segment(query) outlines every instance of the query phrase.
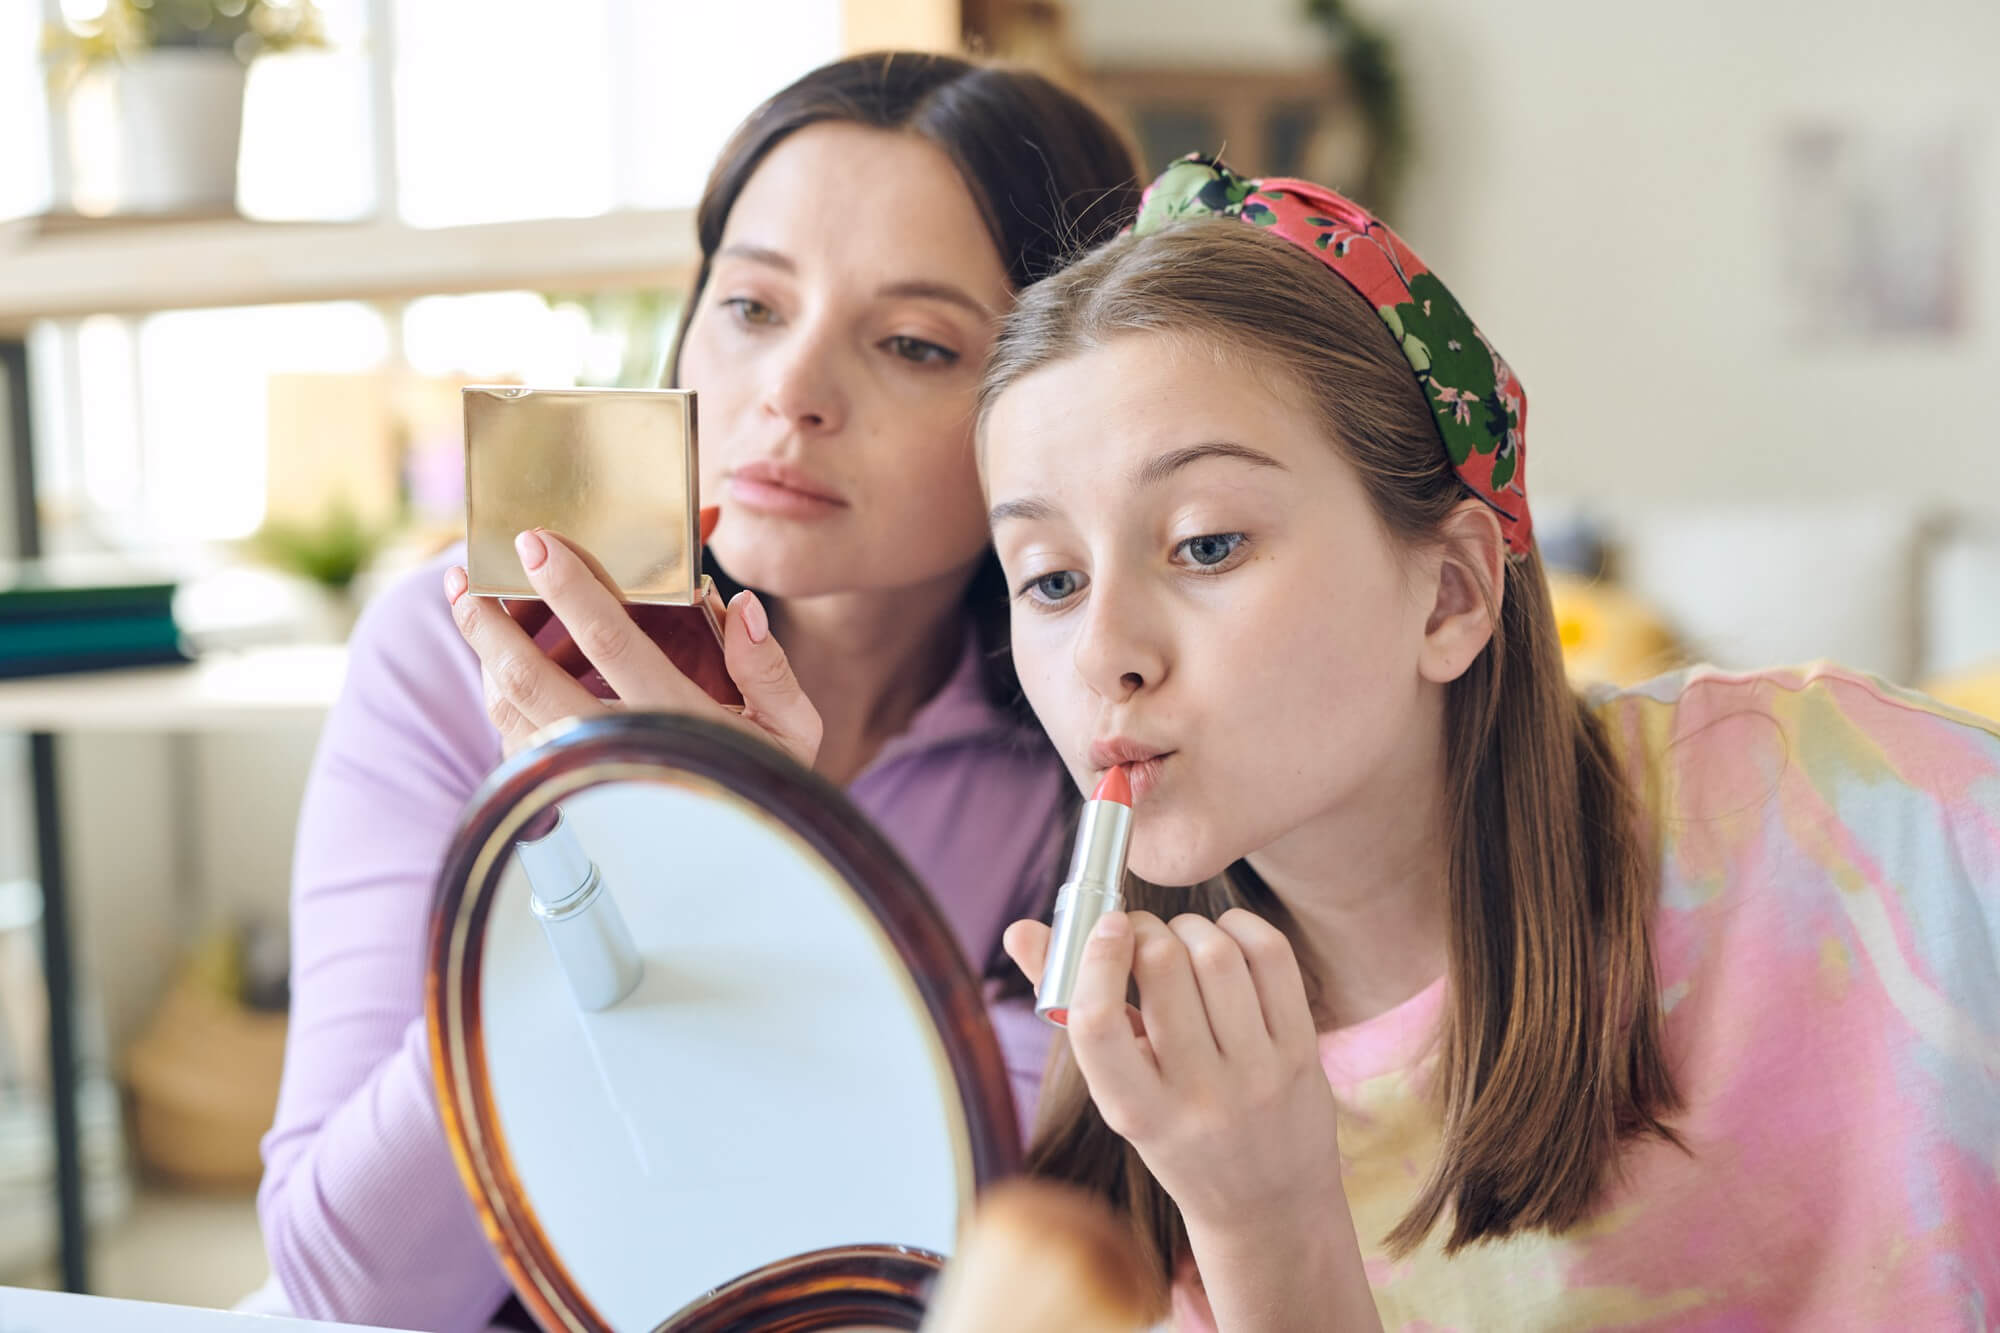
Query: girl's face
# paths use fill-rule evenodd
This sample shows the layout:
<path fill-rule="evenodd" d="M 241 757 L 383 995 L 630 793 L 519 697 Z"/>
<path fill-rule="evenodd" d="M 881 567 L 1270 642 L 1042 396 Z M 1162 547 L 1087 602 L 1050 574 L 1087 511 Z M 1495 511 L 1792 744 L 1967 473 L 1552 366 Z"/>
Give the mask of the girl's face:
<path fill-rule="evenodd" d="M 1021 377 L 994 402 L 986 421 L 984 460 L 995 542 L 1012 590 L 1013 651 L 1026 694 L 1080 786 L 1090 790 L 1110 764 L 1129 763 L 1136 805 L 1131 869 L 1157 884 L 1193 884 L 1336 813 L 1387 809 L 1435 781 L 1442 751 L 1441 659 L 1432 626 L 1440 561 L 1394 544 L 1376 517 L 1359 479 L 1297 396 L 1178 337 L 1133 333 Z"/>
<path fill-rule="evenodd" d="M 681 384 L 699 393 L 702 500 L 724 510 L 711 546 L 734 578 L 781 597 L 905 587 L 969 574 L 988 541 L 970 435 L 981 362 L 1012 293 L 999 255 L 960 175 L 944 152 L 921 137 L 824 122 L 784 139 L 756 169 L 733 206 L 681 354 Z"/>

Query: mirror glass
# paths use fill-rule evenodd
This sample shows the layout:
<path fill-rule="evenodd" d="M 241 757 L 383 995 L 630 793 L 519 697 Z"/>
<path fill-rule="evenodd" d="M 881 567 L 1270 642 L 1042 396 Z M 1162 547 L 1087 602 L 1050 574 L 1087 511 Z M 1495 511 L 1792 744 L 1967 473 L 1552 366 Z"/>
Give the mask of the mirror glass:
<path fill-rule="evenodd" d="M 449 855 L 434 922 L 430 1013 L 441 1108 L 472 1192 L 529 1309 L 553 1327 L 701 1327 L 703 1305 L 798 1288 L 783 1276 L 810 1270 L 826 1283 L 922 1287 L 982 1183 L 1013 1171 L 1019 1143 L 1007 1084 L 974 978 L 916 878 L 842 793 L 754 741 L 702 722 L 617 713 L 575 726 L 504 765 L 473 806 Z"/>

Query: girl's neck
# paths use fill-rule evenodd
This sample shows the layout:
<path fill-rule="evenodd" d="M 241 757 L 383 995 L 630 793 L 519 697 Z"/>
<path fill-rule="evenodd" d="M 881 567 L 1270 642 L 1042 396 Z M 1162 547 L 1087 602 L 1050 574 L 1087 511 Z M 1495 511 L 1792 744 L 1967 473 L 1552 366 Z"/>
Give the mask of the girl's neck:
<path fill-rule="evenodd" d="M 948 681 L 963 651 L 965 574 L 958 573 L 913 587 L 767 601 L 773 632 L 784 647 L 796 678 L 821 715 L 824 731 L 816 771 L 843 786 L 863 770 L 888 740 L 906 730 L 915 714 Z"/>
<path fill-rule="evenodd" d="M 1443 776 L 1437 763 L 1410 762 L 1406 771 L 1376 775 L 1363 795 L 1298 828 L 1249 858 L 1250 864 L 1288 912 L 1301 964 L 1316 981 L 1317 1020 L 1323 1030 L 1349 1026 L 1379 1015 L 1424 990 L 1447 971 L 1449 842 L 1445 834 Z M 1441 749 L 1417 745 L 1404 752 L 1413 756 L 1441 753 Z"/>

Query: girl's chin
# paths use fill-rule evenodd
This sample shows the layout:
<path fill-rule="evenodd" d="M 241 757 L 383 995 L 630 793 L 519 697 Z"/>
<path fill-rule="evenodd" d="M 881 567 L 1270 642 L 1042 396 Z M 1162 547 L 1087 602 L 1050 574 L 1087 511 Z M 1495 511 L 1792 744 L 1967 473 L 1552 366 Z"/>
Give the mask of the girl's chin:
<path fill-rule="evenodd" d="M 1128 857 L 1128 871 L 1147 882 L 1165 887 L 1193 886 L 1214 878 L 1227 869 L 1238 858 L 1207 849 L 1165 847 L 1153 849 L 1143 848 L 1135 843 Z"/>

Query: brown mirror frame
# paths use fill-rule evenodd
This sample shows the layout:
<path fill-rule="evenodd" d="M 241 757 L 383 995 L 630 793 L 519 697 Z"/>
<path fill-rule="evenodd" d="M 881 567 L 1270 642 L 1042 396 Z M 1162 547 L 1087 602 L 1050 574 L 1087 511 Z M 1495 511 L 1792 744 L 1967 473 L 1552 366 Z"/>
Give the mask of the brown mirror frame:
<path fill-rule="evenodd" d="M 513 1167 L 492 1100 L 481 1039 L 481 960 L 487 918 L 517 830 L 544 807 L 606 782 L 681 775 L 712 783 L 758 807 L 822 856 L 880 923 L 938 1031 L 966 1117 L 973 1183 L 978 1190 L 1020 1169 L 1020 1139 L 1009 1079 L 974 976 L 929 892 L 875 826 L 838 788 L 755 739 L 715 723 L 670 715 L 615 711 L 561 728 L 501 765 L 476 792 L 454 835 L 437 882 L 431 920 L 425 1002 L 432 1069 L 443 1125 L 464 1185 L 518 1297 L 543 1328 L 610 1333 L 610 1326 L 583 1295 L 543 1232 Z M 720 1333 L 724 1329 L 807 1330 L 836 1327 L 863 1319 L 887 1327 L 916 1328 L 941 1257 L 912 1247 L 857 1245 L 778 1259 L 723 1285 L 674 1314 L 658 1327 L 677 1333 Z"/>

